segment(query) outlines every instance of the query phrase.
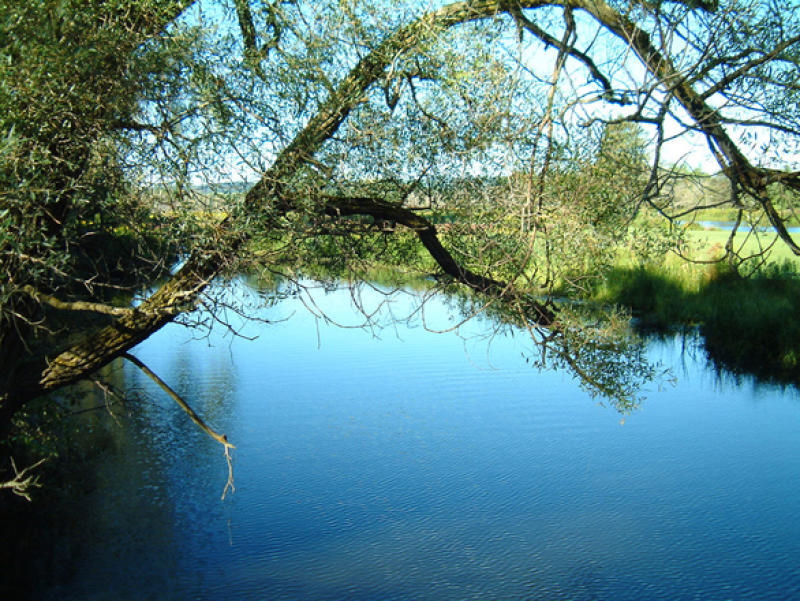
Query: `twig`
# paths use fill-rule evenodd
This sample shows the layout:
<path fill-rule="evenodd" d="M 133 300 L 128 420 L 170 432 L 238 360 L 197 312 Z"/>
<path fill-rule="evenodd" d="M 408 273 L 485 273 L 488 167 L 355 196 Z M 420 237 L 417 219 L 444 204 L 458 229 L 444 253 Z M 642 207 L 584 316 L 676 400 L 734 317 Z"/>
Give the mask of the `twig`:
<path fill-rule="evenodd" d="M 26 478 L 25 474 L 45 462 L 47 458 L 44 458 L 20 471 L 17 468 L 13 458 L 10 458 L 11 463 L 15 476 L 12 480 L 0 483 L 0 489 L 9 488 L 16 495 L 24 498 L 31 502 L 30 489 L 41 487 L 38 475 L 28 475 Z"/>
<path fill-rule="evenodd" d="M 116 397 L 122 401 L 122 397 L 109 385 L 96 378 L 91 378 L 91 381 L 103 392 L 104 398 L 104 406 L 107 412 L 116 423 L 120 426 L 120 423 L 117 417 L 112 410 L 109 399 L 110 395 Z"/>
<path fill-rule="evenodd" d="M 235 492 L 233 477 L 232 459 L 229 450 L 236 447 L 228 441 L 226 435 L 218 433 L 209 427 L 195 411 L 189 406 L 187 402 L 156 374 L 151 370 L 140 360 L 127 352 L 122 354 L 122 357 L 134 364 L 164 390 L 189 416 L 191 420 L 212 438 L 223 445 L 225 457 L 228 467 L 228 478 L 222 494 L 221 499 L 224 500 L 229 489 L 233 492 Z"/>

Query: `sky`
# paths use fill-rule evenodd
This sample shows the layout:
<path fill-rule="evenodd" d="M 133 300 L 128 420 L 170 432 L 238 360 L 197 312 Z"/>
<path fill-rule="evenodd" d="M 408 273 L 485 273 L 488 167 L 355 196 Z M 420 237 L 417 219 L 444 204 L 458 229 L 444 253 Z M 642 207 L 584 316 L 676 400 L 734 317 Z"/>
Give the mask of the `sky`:
<path fill-rule="evenodd" d="M 640 61 L 618 40 L 610 40 L 596 35 L 597 27 L 588 17 L 577 15 L 579 47 L 583 49 L 590 43 L 594 61 L 608 72 L 615 87 L 635 88 L 648 84 L 648 77 Z M 684 131 L 681 136 L 663 145 L 661 152 L 662 165 L 680 164 L 714 174 L 719 168 L 703 136 Z M 221 181 L 256 181 L 260 174 L 257 165 L 268 165 L 280 147 L 271 140 L 265 140 L 260 147 L 260 162 L 249 165 L 234 153 L 229 154 L 229 158 L 215 165 L 216 174 L 198 173 L 195 178 L 204 182 L 211 178 Z M 213 24 L 221 35 L 239 35 L 231 2 L 227 2 L 227 10 L 221 9 L 219 3 L 207 0 L 197 3 L 183 18 L 187 24 Z M 523 59 L 532 73 L 545 80 L 550 78 L 555 53 L 554 49 L 544 50 L 539 43 L 523 45 Z M 569 60 L 561 79 L 564 89 L 578 96 L 584 96 L 591 90 L 596 93 L 597 86 L 587 84 L 587 70 L 578 61 Z M 612 118 L 618 117 L 631 109 L 597 102 L 580 105 L 571 118 L 574 123 L 599 117 Z M 561 10 L 551 10 L 550 14 L 554 27 L 552 32 L 555 37 L 561 37 Z M 670 138 L 683 131 L 678 123 L 668 118 L 665 124 L 665 137 Z M 426 6 L 434 6 L 431 1 L 408 3 L 414 13 Z M 756 143 L 766 144 L 767 140 L 763 131 L 755 130 Z M 509 38 L 515 38 L 517 33 L 512 25 L 507 28 Z M 783 157 L 786 162 L 798 161 L 798 155 Z M 388 2 L 385 7 L 387 11 L 396 4 Z M 649 134 L 654 134 L 654 128 L 644 128 Z M 761 160 L 763 155 L 755 155 L 753 161 Z M 257 136 L 258 132 L 254 129 L 248 136 Z M 445 2 L 435 2 L 437 7 Z"/>

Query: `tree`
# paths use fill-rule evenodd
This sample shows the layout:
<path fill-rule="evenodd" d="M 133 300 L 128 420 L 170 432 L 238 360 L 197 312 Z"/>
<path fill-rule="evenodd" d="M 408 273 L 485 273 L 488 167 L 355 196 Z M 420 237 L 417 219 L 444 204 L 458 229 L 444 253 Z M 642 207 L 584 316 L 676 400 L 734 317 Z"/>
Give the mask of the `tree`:
<path fill-rule="evenodd" d="M 2 141 L 0 262 L 3 270 L 0 319 L 0 425 L 32 399 L 89 376 L 163 326 L 197 307 L 213 279 L 253 264 L 253 247 L 260 245 L 260 260 L 276 269 L 311 240 L 336 240 L 331 231 L 364 231 L 376 223 L 389 223 L 417 238 L 446 279 L 513 305 L 534 334 L 548 341 L 564 326 L 557 310 L 531 295 L 553 284 L 548 264 L 554 243 L 540 218 L 548 209 L 545 191 L 554 174 L 576 173 L 581 165 L 608 168 L 592 158 L 591 130 L 598 125 L 637 123 L 649 138 L 649 168 L 627 182 L 638 187 L 637 200 L 592 202 L 592 188 L 581 205 L 598 223 L 623 222 L 645 202 L 674 219 L 665 185 L 671 173 L 662 155 L 680 137 L 700 137 L 730 182 L 733 200 L 748 195 L 792 252 L 800 252 L 773 200 L 777 191 L 800 191 L 796 161 L 800 136 L 800 16 L 771 0 L 715 2 L 607 0 L 469 0 L 425 9 L 421 5 L 350 0 L 308 3 L 299 0 L 194 2 L 187 0 L 17 2 L 0 8 Z M 430 190 L 472 187 L 475 195 L 492 200 L 511 173 L 528 173 L 523 195 L 509 193 L 502 215 L 521 215 L 521 227 L 466 228 L 465 236 L 443 235 L 411 199 L 430 197 Z M 608 125 L 598 149 L 615 147 L 614 135 L 636 135 L 625 125 Z M 241 196 L 214 186 L 223 180 L 254 181 Z M 645 155 L 616 157 L 640 165 Z M 180 256 L 183 265 L 173 274 L 167 268 Z M 544 254 L 534 250 L 542 237 L 548 240 Z"/>

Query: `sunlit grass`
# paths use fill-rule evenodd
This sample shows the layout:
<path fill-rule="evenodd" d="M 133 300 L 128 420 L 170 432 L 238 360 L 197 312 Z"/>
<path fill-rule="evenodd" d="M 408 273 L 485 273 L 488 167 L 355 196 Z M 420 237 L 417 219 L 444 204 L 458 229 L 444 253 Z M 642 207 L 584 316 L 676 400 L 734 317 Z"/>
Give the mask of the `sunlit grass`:
<path fill-rule="evenodd" d="M 766 250 L 766 258 L 768 263 L 780 263 L 789 262 L 800 266 L 800 258 L 793 254 L 789 248 L 780 240 L 778 240 L 776 234 L 762 232 L 757 234 L 745 232 L 738 232 L 734 238 L 734 248 L 741 256 L 753 256 Z M 699 260 L 709 260 L 718 258 L 724 255 L 725 246 L 730 236 L 730 232 L 716 229 L 708 229 L 704 230 L 689 230 L 686 234 L 686 239 L 689 245 L 690 257 Z"/>
<path fill-rule="evenodd" d="M 710 355 L 730 368 L 796 381 L 800 378 L 800 322 L 796 319 L 800 306 L 800 280 L 795 262 L 771 263 L 749 278 L 741 278 L 723 263 L 711 265 L 670 264 L 615 268 L 595 291 L 594 301 L 627 306 L 644 326 L 666 329 L 688 325 L 698 325 L 706 340 L 706 348 Z"/>

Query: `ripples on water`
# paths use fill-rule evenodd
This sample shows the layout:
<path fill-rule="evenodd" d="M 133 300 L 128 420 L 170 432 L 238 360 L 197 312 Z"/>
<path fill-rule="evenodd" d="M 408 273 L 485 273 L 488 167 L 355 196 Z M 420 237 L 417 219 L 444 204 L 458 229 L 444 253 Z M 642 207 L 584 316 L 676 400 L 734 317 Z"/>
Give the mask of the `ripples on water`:
<path fill-rule="evenodd" d="M 135 349 L 135 354 L 183 394 L 212 425 L 235 443 L 236 493 L 219 502 L 227 471 L 221 449 L 201 433 L 136 370 L 126 365 L 118 375 L 129 389 L 144 389 L 156 401 L 130 405 L 131 417 L 114 431 L 114 449 L 101 463 L 98 489 L 86 495 L 60 548 L 70 548 L 71 577 L 47 586 L 46 599 L 272 599 L 322 600 L 603 599 L 789 599 L 800 593 L 800 410 L 796 392 L 723 381 L 677 339 L 650 345 L 650 356 L 674 369 L 677 385 L 653 386 L 640 410 L 626 417 L 588 397 L 566 373 L 534 370 L 524 362 L 525 336 L 500 337 L 488 342 L 398 325 L 372 333 L 326 325 L 290 299 L 264 312 L 276 324 L 245 326 L 256 341 L 218 337 L 188 341 L 188 330 L 171 325 Z M 315 296 L 328 313 L 352 324 L 347 292 Z M 428 323 L 436 328 L 451 324 L 446 305 L 434 298 L 425 309 Z M 409 310 L 401 297 L 393 304 L 397 315 Z"/>

